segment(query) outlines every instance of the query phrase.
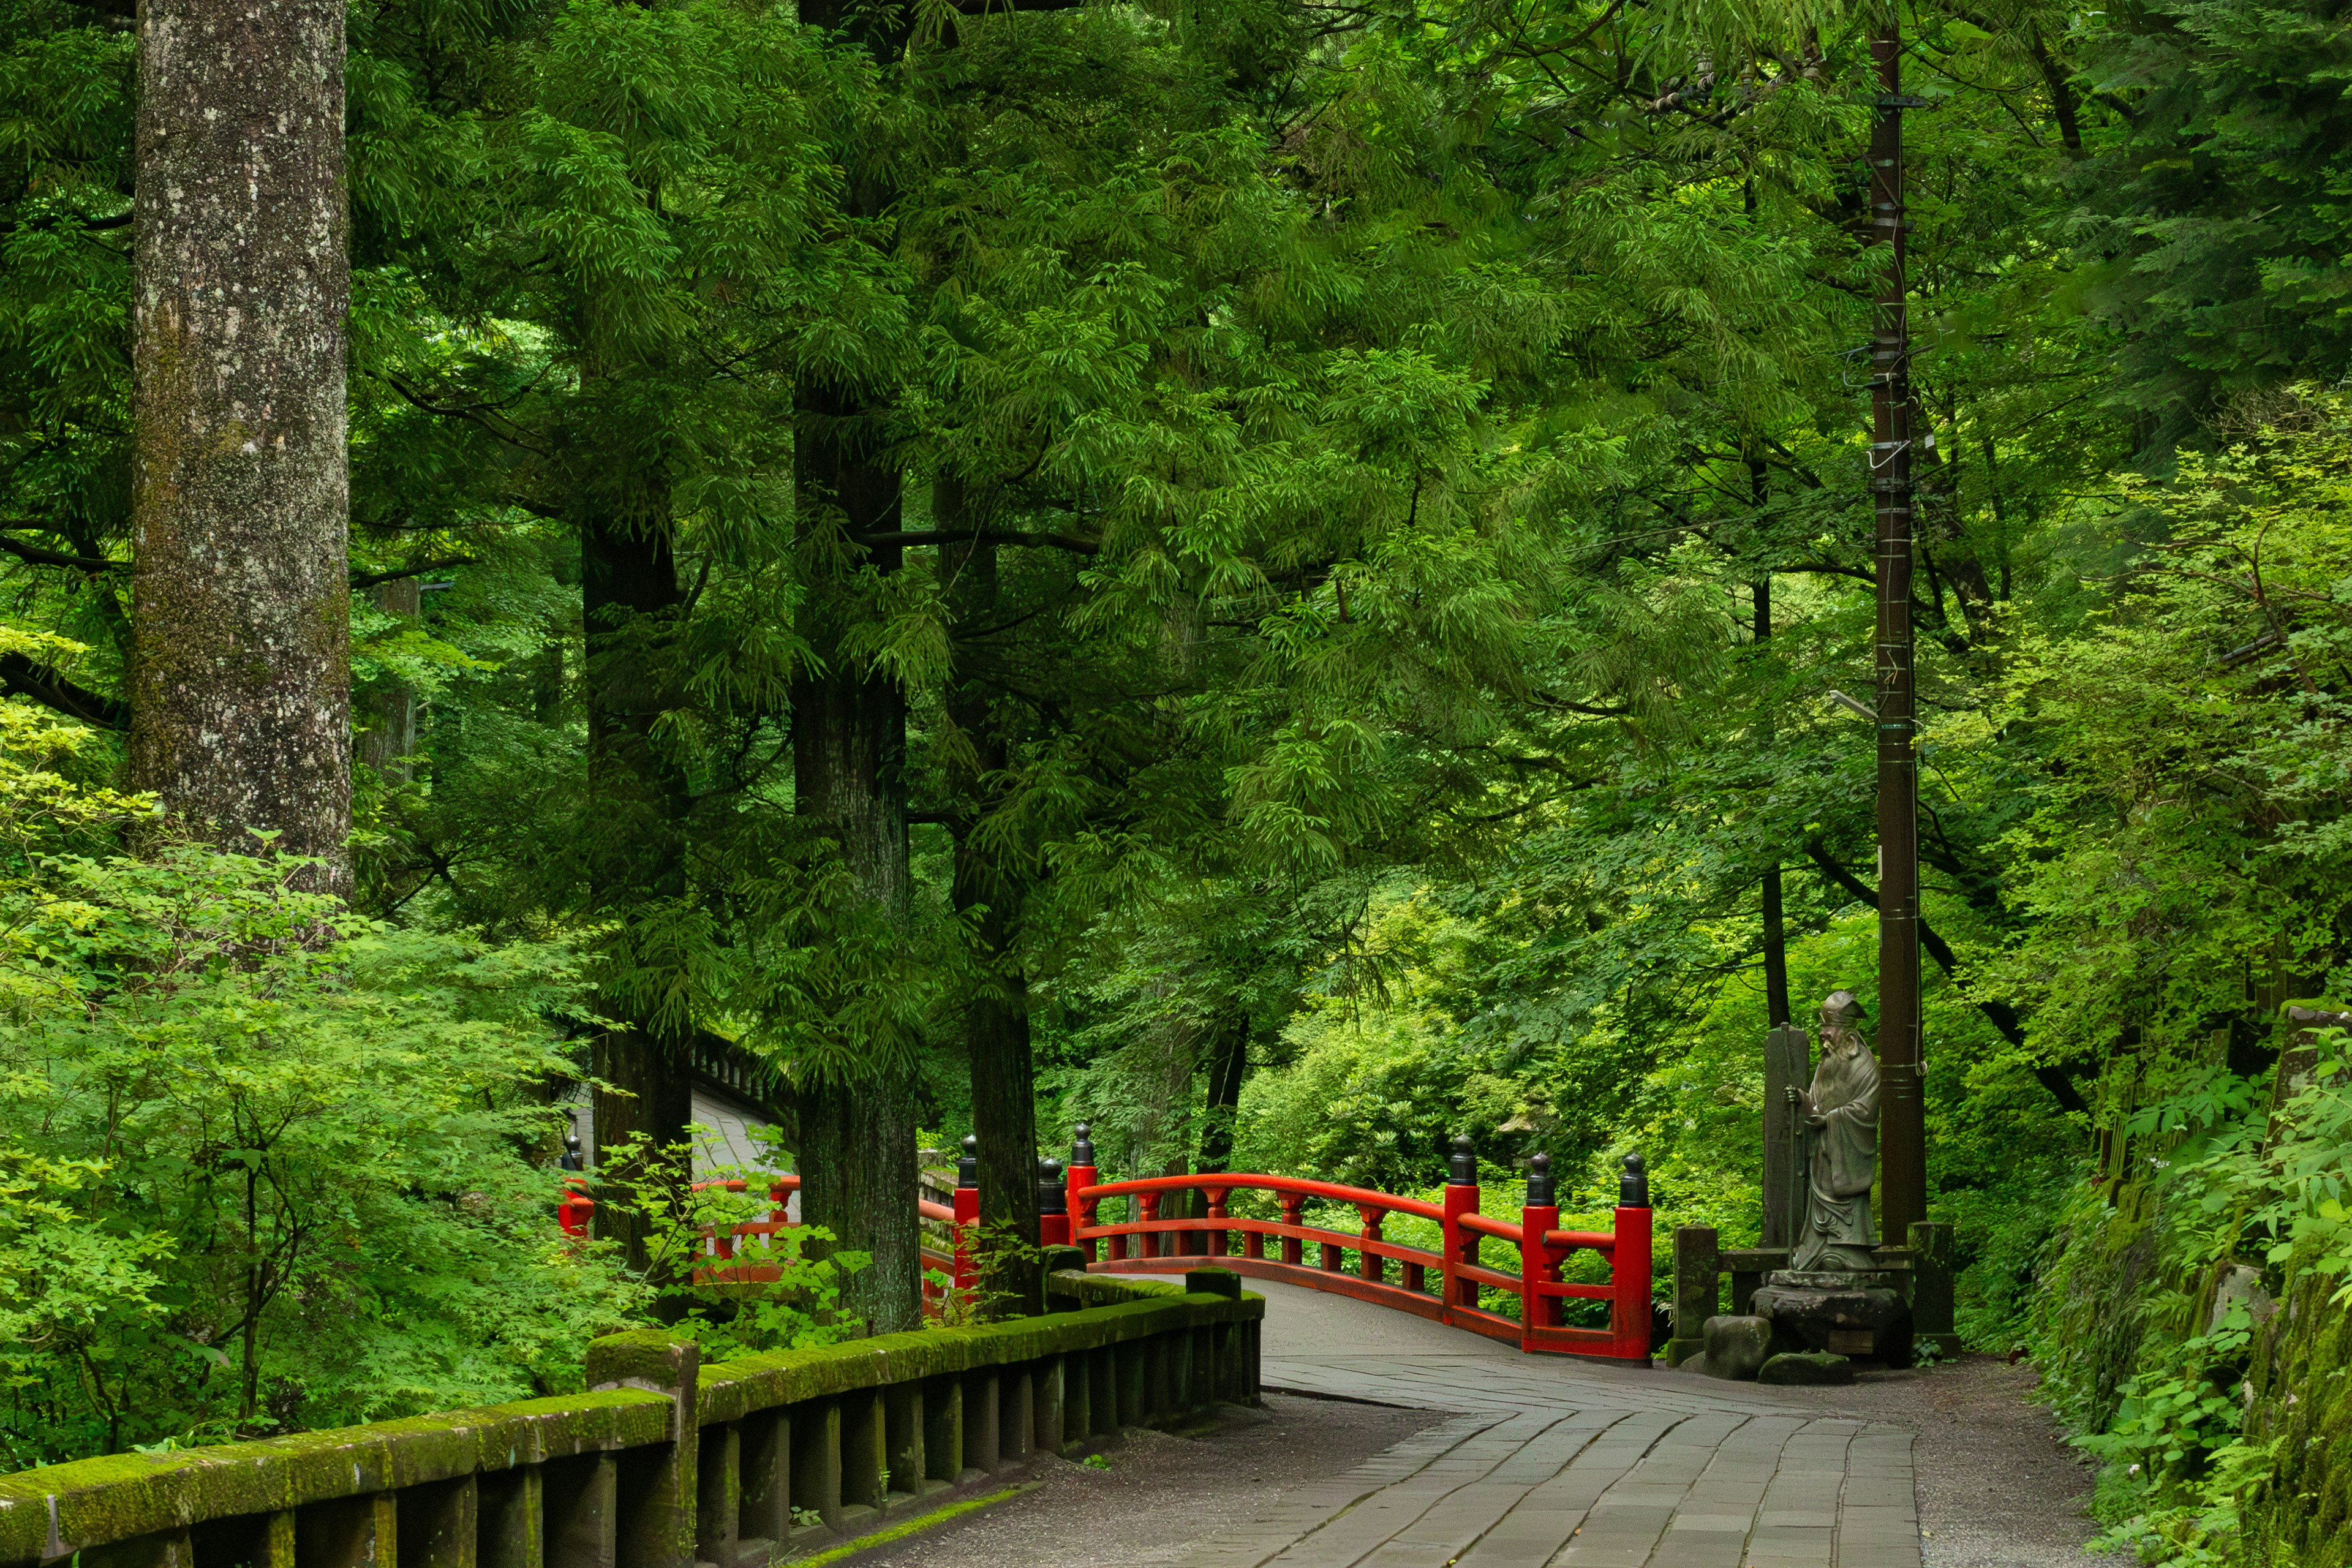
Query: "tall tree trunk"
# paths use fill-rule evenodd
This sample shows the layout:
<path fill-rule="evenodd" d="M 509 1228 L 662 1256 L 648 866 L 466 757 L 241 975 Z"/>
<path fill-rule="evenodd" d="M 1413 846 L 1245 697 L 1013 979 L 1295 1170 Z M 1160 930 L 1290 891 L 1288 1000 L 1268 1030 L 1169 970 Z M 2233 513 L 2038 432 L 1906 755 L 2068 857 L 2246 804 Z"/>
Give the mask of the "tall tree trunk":
<path fill-rule="evenodd" d="M 686 890 L 687 780 L 654 731 L 674 694 L 667 645 L 683 602 L 673 552 L 667 487 L 654 481 L 630 504 L 593 513 L 582 529 L 591 819 L 585 827 L 592 906 L 620 932 L 611 976 L 599 997 L 600 1012 L 616 1022 L 593 1043 L 593 1071 L 610 1087 L 594 1093 L 594 1125 L 600 1165 L 640 1132 L 658 1150 L 681 1144 L 691 1119 L 690 1079 L 684 1047 L 691 1022 L 657 1016 L 664 955 L 641 952 L 632 935 L 646 906 L 681 898 Z M 648 1262 L 643 1216 L 625 1215 L 616 1205 L 599 1219 L 600 1231 L 622 1242 L 634 1267 Z"/>
<path fill-rule="evenodd" d="M 794 681 L 792 698 L 796 810 L 835 844 L 855 891 L 853 907 L 837 911 L 836 942 L 873 965 L 890 963 L 911 919 L 912 886 L 908 841 L 904 696 L 894 678 L 845 654 L 843 641 L 859 607 L 851 572 L 860 559 L 887 574 L 903 563 L 900 547 L 858 544 L 861 536 L 898 529 L 901 483 L 898 472 L 868 460 L 858 436 L 855 391 L 813 379 L 803 384 L 796 431 L 796 500 L 806 597 L 799 625 L 822 672 Z M 833 1231 L 837 1247 L 869 1254 L 871 1264 L 846 1282 L 842 1307 L 880 1334 L 920 1325 L 920 1264 L 917 1212 L 916 1089 L 912 1041 L 851 1038 L 847 1058 L 824 1065 L 802 1079 L 800 1164 L 803 1221 Z M 892 984 L 887 973 L 849 978 L 848 985 Z M 868 1014 L 843 995 L 838 1016 Z"/>
<path fill-rule="evenodd" d="M 982 968 L 966 1005 L 966 1035 L 975 1133 L 978 1137 L 982 1220 L 1029 1248 L 1039 1244 L 1038 1148 L 1034 1102 L 1034 1068 L 1025 973 L 1016 941 L 1024 887 L 1017 878 L 992 876 L 968 842 L 957 846 L 955 896 L 961 908 L 982 907 L 972 931 L 976 958 Z M 1024 1259 L 1000 1268 L 992 1288 L 1005 1297 L 1005 1310 L 1034 1315 L 1043 1311 L 1042 1275 L 1034 1264 Z"/>
<path fill-rule="evenodd" d="M 346 366 L 349 287 L 344 176 L 341 0 L 284 0 L 264 6 L 217 0 L 144 0 L 140 7 L 133 321 L 133 644 L 130 752 L 131 781 L 222 847 L 254 850 L 248 830 L 275 831 L 278 849 L 326 860 L 325 888 L 348 892 L 351 794 Z"/>
<path fill-rule="evenodd" d="M 824 674 L 795 681 L 792 697 L 796 809 L 838 843 L 860 907 L 845 912 L 869 963 L 887 963 L 883 951 L 908 930 L 913 883 L 908 855 L 904 695 L 891 678 L 844 656 L 841 644 L 858 599 L 851 577 L 860 561 L 887 575 L 902 565 L 902 548 L 863 545 L 860 535 L 898 530 L 903 477 L 876 455 L 859 431 L 873 399 L 857 384 L 811 374 L 800 384 L 795 426 L 795 500 L 805 598 L 800 626 Z M 872 1263 L 845 1284 L 842 1306 L 878 1333 L 913 1328 L 920 1323 L 920 1257 L 917 1215 L 916 1100 L 912 1042 L 866 1041 L 866 1060 L 807 1072 L 801 1082 L 803 1218 L 834 1231 L 838 1247 L 869 1253 Z M 914 27 L 911 9 L 864 6 L 846 0 L 799 0 L 799 21 L 858 43 L 886 67 L 903 58 Z M 845 217 L 878 222 L 896 195 L 881 179 L 885 163 L 847 148 L 843 153 Z"/>
<path fill-rule="evenodd" d="M 955 782 L 959 796 L 951 900 L 958 913 L 970 921 L 972 977 L 963 1010 L 983 1224 L 1032 1249 L 1040 1242 L 1034 1059 L 1024 963 L 1017 941 L 1029 883 L 1026 868 L 981 847 L 977 828 L 991 807 L 989 775 L 1004 768 L 1010 754 L 1009 739 L 974 667 L 981 656 L 975 642 L 958 642 L 947 704 L 950 718 L 971 748 L 971 760 Z M 957 626 L 970 629 L 990 624 L 1000 612 L 998 546 L 976 540 L 942 549 Z M 1028 1256 L 1016 1256 L 999 1264 L 991 1285 L 1008 1312 L 1035 1315 L 1043 1311 L 1042 1273 Z M 943 531 L 968 525 L 962 483 L 944 474 L 933 485 L 933 526 Z"/>
<path fill-rule="evenodd" d="M 414 774 L 411 758 L 416 745 L 418 705 L 415 689 L 395 679 L 369 696 L 364 705 L 370 722 L 358 737 L 360 759 L 378 777 L 389 783 L 408 783 Z M 422 592 L 420 580 L 410 576 L 380 584 L 378 603 L 381 610 L 413 622 L 421 616 Z"/>
<path fill-rule="evenodd" d="M 1247 1069 L 1248 1018 L 1244 1016 L 1236 1018 L 1230 1028 L 1220 1037 L 1209 1062 L 1204 1123 L 1199 1142 L 1198 1170 L 1202 1173 L 1227 1171 L 1233 1155 L 1238 1105 Z"/>

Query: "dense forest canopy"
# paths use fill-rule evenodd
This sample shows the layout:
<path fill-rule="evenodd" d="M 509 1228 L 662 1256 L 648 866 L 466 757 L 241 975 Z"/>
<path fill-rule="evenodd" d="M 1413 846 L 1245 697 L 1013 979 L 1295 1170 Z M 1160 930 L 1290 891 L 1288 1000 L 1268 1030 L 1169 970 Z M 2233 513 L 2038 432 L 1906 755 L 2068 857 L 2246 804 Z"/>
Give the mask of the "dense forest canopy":
<path fill-rule="evenodd" d="M 350 688 L 350 785 L 239 817 L 158 758 L 206 624 L 133 588 L 142 418 L 132 295 L 143 261 L 139 27 L 117 0 L 0 0 L 0 552 L 5 552 L 6 1116 L 0 1138 L 12 1459 L 399 1413 L 542 1384 L 580 1333 L 643 1308 L 658 1217 L 615 1205 L 613 1258 L 551 1254 L 493 1282 L 480 1259 L 539 1256 L 560 1085 L 595 1079 L 599 1144 L 685 1138 L 689 1059 L 722 1050 L 765 1073 L 815 1222 L 872 1263 L 841 1280 L 843 1309 L 879 1328 L 912 1321 L 917 1152 L 978 1131 L 992 1217 L 1034 1236 L 1034 1162 L 1087 1121 L 1108 1170 L 1270 1169 L 1414 1190 L 1465 1131 L 1500 1179 L 1541 1151 L 1596 1205 L 1615 1155 L 1645 1152 L 1664 1219 L 1755 1234 L 1761 1036 L 1843 986 L 1874 1003 L 1868 191 L 1875 6 L 1571 0 L 802 3 L 356 0 L 341 77 L 348 268 L 348 605 L 285 589 L 291 626 L 326 619 L 306 736 Z M 2107 9 L 1933 0 L 1900 8 L 1907 114 L 1930 1208 L 1960 1226 L 1970 1333 L 2003 1351 L 2027 1330 L 2045 1239 L 2132 1118 L 2173 1091 L 2266 1071 L 2280 1000 L 2343 994 L 2347 609 L 2347 18 L 2335 0 L 2147 0 Z M 331 1367 L 300 1324 L 362 1297 L 411 1333 Z M 352 1212 L 326 1173 L 395 1147 L 416 1169 Z M 236 1194 L 285 1134 L 283 1212 L 271 1234 Z M 362 1229 L 429 1268 L 367 1269 L 332 1253 Z M 240 1077 L 232 1042 L 278 1031 L 284 1080 Z M 329 512 L 284 503 L 289 563 Z"/>

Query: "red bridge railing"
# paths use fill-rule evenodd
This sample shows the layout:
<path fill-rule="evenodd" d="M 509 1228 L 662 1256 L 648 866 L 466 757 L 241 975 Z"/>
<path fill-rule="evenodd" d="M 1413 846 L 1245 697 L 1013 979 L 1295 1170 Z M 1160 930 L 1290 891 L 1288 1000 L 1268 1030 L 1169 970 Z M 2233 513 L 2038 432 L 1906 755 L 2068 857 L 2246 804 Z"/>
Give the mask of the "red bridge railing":
<path fill-rule="evenodd" d="M 1326 1182 L 1262 1174 L 1217 1173 L 1099 1183 L 1087 1128 L 1081 1124 L 1066 1176 L 1055 1160 L 1041 1162 L 1042 1243 L 1079 1248 L 1091 1272 L 1180 1273 L 1212 1258 L 1235 1272 L 1352 1297 L 1519 1344 L 1522 1350 L 1646 1362 L 1652 1350 L 1652 1216 L 1641 1156 L 1626 1155 L 1610 1231 L 1562 1230 L 1549 1156 L 1535 1155 L 1517 1221 L 1483 1215 L 1475 1157 L 1466 1138 L 1455 1138 L 1441 1202 L 1434 1203 Z M 973 1244 L 979 1212 L 974 1139 L 966 1138 L 951 1205 L 918 1197 L 920 1218 L 950 1227 L 952 1251 L 924 1246 L 926 1308 L 941 1309 L 947 1289 L 970 1293 L 978 1283 Z M 700 1282 L 774 1282 L 782 1274 L 777 1264 L 738 1260 L 740 1243 L 793 1228 L 787 1205 L 802 1178 L 785 1174 L 772 1184 L 769 1216 L 707 1232 L 694 1278 Z M 585 1236 L 594 1206 L 582 1175 L 570 1173 L 558 1217 L 566 1234 Z M 1434 1252 L 1388 1238 L 1382 1229 L 1391 1215 L 1435 1222 L 1443 1239 Z M 1563 1279 L 1563 1268 L 1579 1250 L 1592 1252 L 1607 1265 L 1608 1279 L 1594 1284 Z M 1309 1204 L 1352 1205 L 1361 1223 L 1352 1231 L 1307 1222 Z M 1279 1219 L 1229 1213 L 1232 1195 L 1243 1191 L 1272 1194 Z M 1583 1326 L 1564 1321 L 1570 1300 L 1607 1303 L 1608 1327 Z M 1516 1268 L 1490 1268 L 1481 1258 L 1488 1241 L 1516 1248 Z M 1165 1215 L 1171 1194 L 1202 1194 L 1202 1215 Z M 1106 1199 L 1131 1199 L 1134 1217 L 1107 1222 L 1099 1216 Z M 740 1180 L 719 1184 L 736 1193 L 747 1190 Z M 935 1270 L 951 1282 L 944 1289 L 929 1276 Z"/>
<path fill-rule="evenodd" d="M 1475 1158 L 1466 1138 L 1456 1138 L 1442 1203 L 1433 1203 L 1325 1182 L 1249 1173 L 1205 1173 L 1097 1184 L 1086 1127 L 1081 1127 L 1067 1181 L 1067 1214 L 1045 1216 L 1049 1233 L 1058 1218 L 1094 1271 L 1118 1273 L 1181 1272 L 1210 1258 L 1240 1273 L 1349 1296 L 1520 1344 L 1522 1349 L 1647 1362 L 1652 1340 L 1652 1216 L 1641 1158 L 1627 1155 L 1611 1231 L 1561 1230 L 1548 1155 L 1533 1156 L 1525 1205 L 1517 1223 L 1482 1214 Z M 1437 1222 L 1443 1241 L 1435 1252 L 1391 1240 L 1381 1233 L 1391 1214 Z M 1317 1202 L 1353 1206 L 1361 1223 L 1353 1232 L 1307 1223 L 1306 1206 Z M 1564 1265 L 1578 1250 L 1590 1250 L 1609 1265 L 1606 1283 L 1563 1280 Z M 1233 1193 L 1270 1192 L 1281 1214 L 1276 1220 L 1230 1214 Z M 1608 1328 L 1565 1322 L 1565 1303 L 1572 1299 L 1607 1302 Z M 1482 1264 L 1482 1243 L 1491 1240 L 1517 1248 L 1516 1270 Z M 1204 1215 L 1163 1217 L 1170 1194 L 1201 1194 Z M 1104 1199 L 1131 1197 L 1136 1217 L 1109 1224 L 1098 1218 Z M 1516 1303 L 1517 1316 L 1483 1305 L 1490 1290 Z"/>
<path fill-rule="evenodd" d="M 705 1228 L 692 1278 L 697 1285 L 775 1283 L 783 1274 L 781 1263 L 757 1261 L 763 1247 L 755 1238 L 770 1238 L 797 1226 L 788 1206 L 803 1178 L 788 1173 L 772 1178 L 768 1195 L 772 1205 L 766 1218 Z M 963 1172 L 951 1205 L 918 1196 L 919 1218 L 951 1226 L 955 1239 L 951 1252 L 925 1244 L 920 1249 L 925 1273 L 922 1285 L 927 1310 L 939 1310 L 948 1291 L 970 1292 L 978 1280 L 970 1240 L 978 1219 L 978 1191 L 969 1170 Z M 585 1173 L 566 1173 L 566 1195 L 558 1205 L 559 1224 L 565 1235 L 586 1237 L 596 1205 L 587 1193 Z M 719 1188 L 737 1194 L 750 1190 L 744 1179 L 694 1184 L 695 1192 Z M 951 1283 L 943 1289 L 932 1277 L 934 1273 L 946 1275 Z"/>

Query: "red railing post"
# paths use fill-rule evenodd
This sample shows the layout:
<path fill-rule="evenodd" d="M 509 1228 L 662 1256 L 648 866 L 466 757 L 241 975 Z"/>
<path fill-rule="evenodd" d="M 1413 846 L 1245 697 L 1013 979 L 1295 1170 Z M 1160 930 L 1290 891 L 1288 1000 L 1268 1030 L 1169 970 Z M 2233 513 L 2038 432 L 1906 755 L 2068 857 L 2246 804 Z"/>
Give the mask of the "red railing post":
<path fill-rule="evenodd" d="M 1381 1240 L 1384 1211 L 1373 1205 L 1358 1205 L 1362 1225 L 1359 1238 L 1368 1244 Z M 1359 1277 L 1370 1282 L 1380 1283 L 1384 1281 L 1383 1259 L 1369 1244 L 1359 1250 Z"/>
<path fill-rule="evenodd" d="M 1090 1265 L 1097 1259 L 1097 1241 L 1087 1234 L 1097 1225 L 1098 1199 L 1082 1196 L 1083 1190 L 1097 1184 L 1097 1168 L 1088 1124 L 1079 1123 L 1076 1128 L 1066 1179 L 1067 1205 L 1073 1241 L 1081 1247 L 1086 1262 Z M 1122 1238 L 1114 1238 L 1113 1258 L 1123 1257 Z"/>
<path fill-rule="evenodd" d="M 1615 1291 L 1612 1305 L 1613 1356 L 1647 1363 L 1650 1353 L 1652 1328 L 1652 1275 L 1653 1218 L 1643 1158 L 1636 1153 L 1624 1157 L 1619 1204 L 1615 1215 L 1612 1282 Z"/>
<path fill-rule="evenodd" d="M 1071 1241 L 1071 1219 L 1061 1163 L 1049 1157 L 1040 1161 L 1038 1184 L 1040 1216 L 1040 1243 L 1045 1247 L 1066 1247 Z"/>
<path fill-rule="evenodd" d="M 1303 1211 L 1306 1198 L 1304 1194 L 1284 1192 L 1277 1194 L 1284 1225 L 1295 1228 L 1303 1226 Z M 1286 1236 L 1281 1238 L 1281 1261 L 1286 1265 L 1303 1267 L 1303 1239 L 1295 1236 Z"/>
<path fill-rule="evenodd" d="M 953 1267 L 954 1288 L 960 1292 L 971 1292 L 976 1288 L 977 1280 L 972 1244 L 980 1215 L 980 1194 L 977 1179 L 977 1135 L 967 1135 L 963 1140 L 957 1168 L 958 1182 L 952 1203 L 954 1233 Z"/>
<path fill-rule="evenodd" d="M 1537 1349 L 1536 1330 L 1559 1326 L 1562 1321 L 1562 1304 L 1559 1297 L 1545 1295 L 1541 1287 L 1557 1279 L 1558 1269 L 1548 1241 L 1549 1233 L 1558 1227 L 1559 1212 L 1556 1202 L 1549 1156 L 1539 1152 L 1532 1157 L 1523 1205 L 1520 1249 L 1522 1350 L 1528 1352 Z"/>
<path fill-rule="evenodd" d="M 1475 1307 L 1479 1299 L 1476 1280 L 1457 1277 L 1458 1268 L 1477 1265 L 1478 1237 L 1460 1226 L 1461 1214 L 1479 1212 L 1480 1197 L 1475 1152 L 1467 1135 L 1456 1135 L 1452 1141 L 1448 1178 L 1443 1195 L 1443 1296 L 1449 1320 L 1453 1307 Z"/>
<path fill-rule="evenodd" d="M 1160 1194 L 1155 1191 L 1136 1194 L 1139 1221 L 1144 1223 L 1156 1222 L 1159 1217 Z M 1155 1258 L 1160 1256 L 1160 1236 L 1157 1233 L 1147 1232 L 1137 1235 L 1137 1257 L 1140 1258 Z"/>
<path fill-rule="evenodd" d="M 1229 1189 L 1214 1187 L 1203 1188 L 1206 1200 L 1206 1217 L 1213 1221 L 1227 1219 L 1226 1202 Z M 1220 1228 L 1208 1231 L 1207 1256 L 1221 1258 L 1229 1256 L 1230 1243 L 1228 1231 Z"/>
<path fill-rule="evenodd" d="M 558 1207 L 559 1225 L 565 1235 L 583 1238 L 589 1235 L 590 1222 L 595 1207 L 594 1201 L 586 1195 L 587 1177 L 582 1173 L 567 1173 L 564 1178 L 566 1193 Z"/>

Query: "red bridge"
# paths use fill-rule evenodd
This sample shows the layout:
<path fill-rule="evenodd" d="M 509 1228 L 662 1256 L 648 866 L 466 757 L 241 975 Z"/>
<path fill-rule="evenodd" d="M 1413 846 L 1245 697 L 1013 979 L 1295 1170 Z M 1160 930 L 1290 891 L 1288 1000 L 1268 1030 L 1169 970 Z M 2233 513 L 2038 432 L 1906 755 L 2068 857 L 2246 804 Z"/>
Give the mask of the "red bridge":
<path fill-rule="evenodd" d="M 1481 1214 L 1475 1157 L 1466 1138 L 1455 1138 L 1442 1201 L 1434 1203 L 1331 1183 L 1264 1174 L 1216 1173 L 1099 1183 L 1087 1128 L 1081 1126 L 1066 1176 L 1058 1161 L 1040 1163 L 1041 1240 L 1046 1247 L 1075 1247 L 1090 1271 L 1118 1274 L 1180 1273 L 1211 1260 L 1237 1273 L 1349 1296 L 1519 1344 L 1523 1350 L 1647 1362 L 1652 1347 L 1652 1215 L 1641 1158 L 1626 1155 L 1610 1231 L 1561 1230 L 1548 1155 L 1533 1156 L 1524 1206 L 1517 1222 Z M 924 1247 L 925 1264 L 961 1292 L 977 1283 L 970 1238 L 980 1215 L 973 1140 L 967 1138 L 952 1205 L 919 1199 L 921 1218 L 950 1229 L 953 1252 Z M 740 1242 L 792 1227 L 785 1206 L 801 1178 L 776 1177 L 769 1193 L 775 1206 L 766 1220 L 736 1224 L 706 1242 L 709 1264 L 697 1277 L 772 1281 L 777 1267 L 736 1260 Z M 1381 1232 L 1390 1215 L 1434 1222 L 1443 1239 L 1434 1252 L 1385 1238 Z M 1351 1231 L 1307 1223 L 1309 1204 L 1352 1206 L 1361 1224 Z M 559 1210 L 565 1232 L 584 1236 L 594 1203 L 576 1187 Z M 1563 1266 L 1581 1249 L 1606 1265 L 1606 1282 L 1582 1283 L 1562 1279 Z M 1235 1192 L 1271 1193 L 1279 1219 L 1233 1215 L 1228 1207 Z M 1564 1321 L 1569 1300 L 1605 1302 L 1608 1327 L 1580 1326 Z M 1162 1217 L 1170 1194 L 1198 1192 L 1202 1215 Z M 1480 1259 L 1486 1242 L 1516 1248 L 1517 1268 L 1486 1267 Z M 1099 1217 L 1106 1200 L 1125 1199 L 1132 1217 L 1110 1222 Z M 927 1279 L 926 1298 L 936 1302 L 943 1288 Z"/>

